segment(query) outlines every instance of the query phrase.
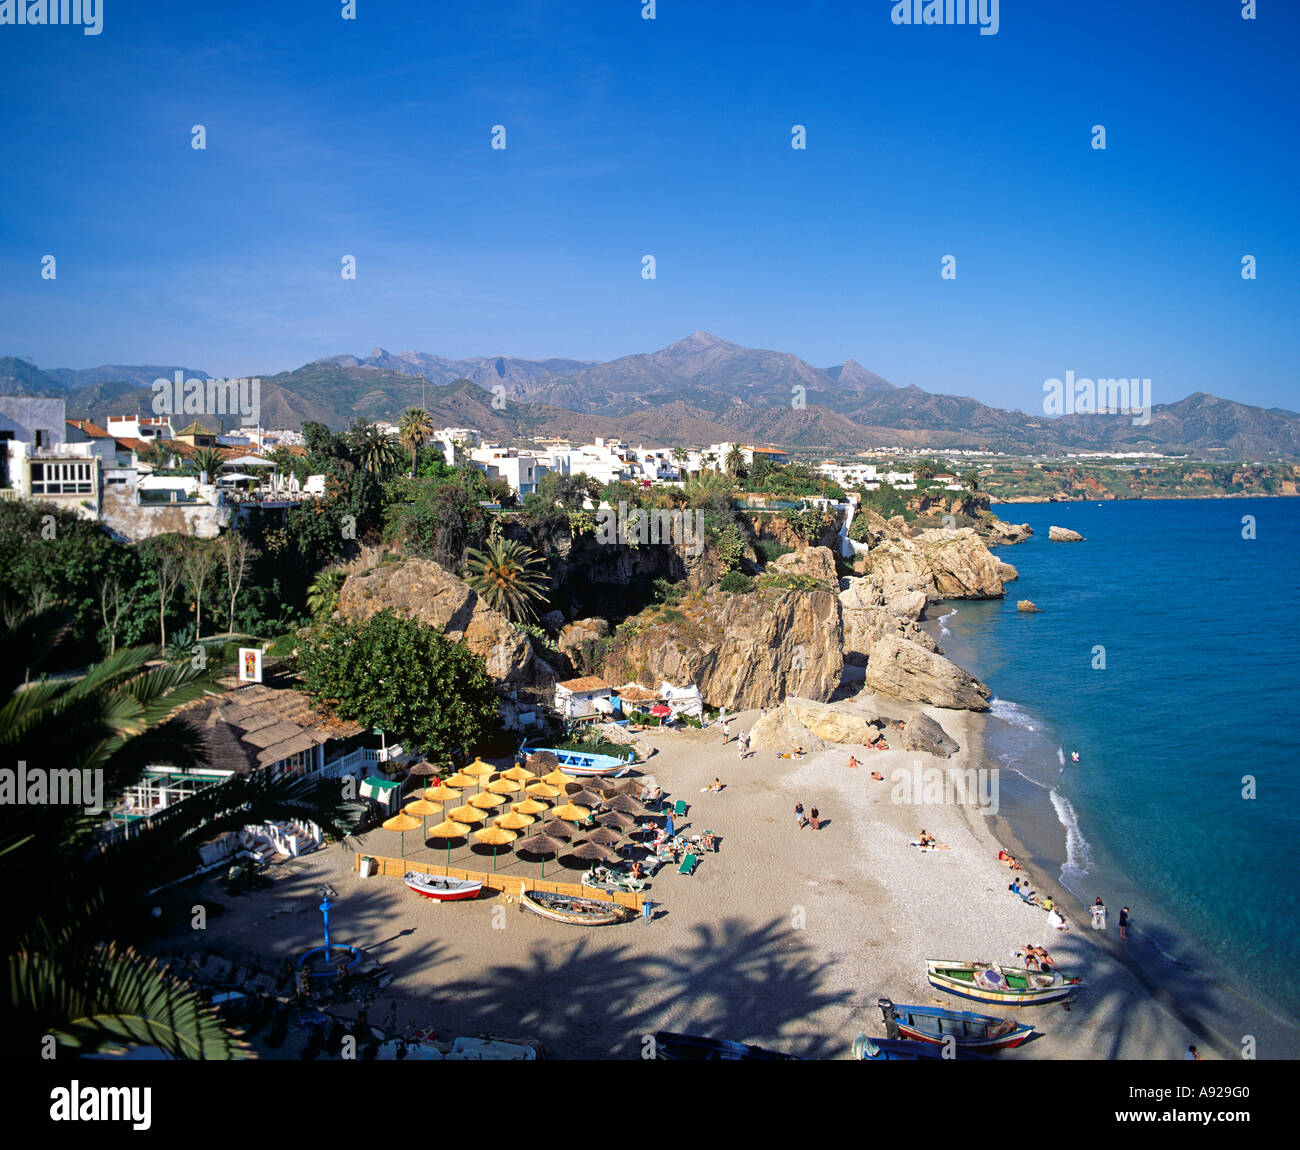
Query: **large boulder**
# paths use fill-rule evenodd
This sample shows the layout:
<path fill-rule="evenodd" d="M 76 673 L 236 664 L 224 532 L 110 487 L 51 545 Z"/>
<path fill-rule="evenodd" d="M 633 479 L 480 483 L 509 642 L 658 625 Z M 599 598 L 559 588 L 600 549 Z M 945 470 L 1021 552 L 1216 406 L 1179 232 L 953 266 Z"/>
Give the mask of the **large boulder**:
<path fill-rule="evenodd" d="M 989 689 L 980 681 L 942 656 L 916 643 L 895 635 L 885 635 L 870 649 L 864 682 L 867 689 L 892 699 L 926 703 L 947 708 L 983 711 L 988 709 Z"/>
<path fill-rule="evenodd" d="M 667 681 L 676 685 L 697 684 L 706 702 L 735 711 L 774 705 L 789 693 L 824 700 L 839 686 L 844 660 L 841 611 L 837 594 L 823 590 L 800 591 L 769 589 L 730 595 L 714 593 L 681 603 L 671 612 L 648 611 L 628 621 L 612 647 L 602 672 L 610 682 L 634 681 L 649 687 Z"/>
<path fill-rule="evenodd" d="M 918 625 L 929 600 L 938 596 L 934 586 L 924 577 L 909 572 L 881 573 L 866 577 L 846 577 L 840 581 L 840 598 L 844 624 L 844 646 L 846 663 L 863 664 L 871 647 L 885 634 L 897 634 L 934 651 L 935 641 Z"/>
<path fill-rule="evenodd" d="M 1004 589 L 996 560 L 985 543 L 971 527 L 952 530 L 934 528 L 920 531 L 915 537 L 901 537 L 881 543 L 870 551 L 866 559 L 867 571 L 871 574 L 904 573 L 931 583 L 940 597 L 947 599 L 962 598 L 976 599 L 1002 597 Z"/>
<path fill-rule="evenodd" d="M 771 709 L 752 726 L 750 733 L 750 747 L 755 750 L 773 750 L 783 753 L 789 753 L 797 748 L 809 753 L 827 749 L 830 745 L 805 728 L 791 709 L 783 705 Z"/>
<path fill-rule="evenodd" d="M 998 567 L 999 574 L 1004 584 L 1018 579 L 1018 569 L 1011 564 L 998 560 Z"/>
<path fill-rule="evenodd" d="M 901 743 L 904 750 L 926 753 L 947 757 L 960 750 L 960 746 L 950 737 L 939 723 L 928 715 L 921 713 L 907 721 L 902 732 Z"/>
<path fill-rule="evenodd" d="M 987 526 L 987 538 L 990 546 L 1007 545 L 1016 544 L 1022 542 L 1035 533 L 1028 523 L 1012 524 L 994 518 Z"/>
<path fill-rule="evenodd" d="M 1057 526 L 1049 526 L 1049 541 L 1084 541 L 1084 537 L 1079 533 L 1073 530 L 1064 528 Z"/>
<path fill-rule="evenodd" d="M 448 638 L 463 641 L 470 650 L 484 657 L 489 675 L 510 686 L 547 686 L 555 681 L 555 671 L 535 653 L 530 637 L 481 600 L 472 588 L 433 561 L 421 559 L 409 559 L 382 564 L 370 570 L 349 576 L 340 592 L 338 607 L 343 617 L 360 622 L 387 608 L 440 629 Z"/>
<path fill-rule="evenodd" d="M 814 546 L 780 555 L 768 565 L 767 570 L 772 573 L 805 575 L 831 586 L 837 585 L 837 575 L 834 555 L 828 547 Z"/>

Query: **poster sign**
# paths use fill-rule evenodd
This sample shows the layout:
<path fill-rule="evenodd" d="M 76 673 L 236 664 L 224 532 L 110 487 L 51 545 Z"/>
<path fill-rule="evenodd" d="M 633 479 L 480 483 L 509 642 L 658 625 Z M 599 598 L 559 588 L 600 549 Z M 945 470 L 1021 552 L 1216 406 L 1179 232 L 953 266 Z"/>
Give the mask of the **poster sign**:
<path fill-rule="evenodd" d="M 239 669 L 238 677 L 240 682 L 262 683 L 262 651 L 258 648 L 240 648 L 238 653 L 239 657 L 238 665 Z"/>

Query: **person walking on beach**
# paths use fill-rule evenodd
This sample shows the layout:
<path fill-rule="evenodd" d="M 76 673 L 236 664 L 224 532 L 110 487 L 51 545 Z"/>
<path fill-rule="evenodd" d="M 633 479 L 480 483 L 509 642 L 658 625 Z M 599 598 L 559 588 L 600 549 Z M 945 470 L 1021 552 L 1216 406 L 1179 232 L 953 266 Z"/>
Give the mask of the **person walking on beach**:
<path fill-rule="evenodd" d="M 1100 930 L 1106 929 L 1106 908 L 1100 897 L 1097 897 L 1094 904 L 1090 909 L 1092 918 L 1092 923 L 1093 929 Z"/>
<path fill-rule="evenodd" d="M 747 733 L 742 731 L 738 735 L 737 741 L 738 749 L 738 758 L 742 760 L 746 757 L 748 749 L 749 742 Z"/>
<path fill-rule="evenodd" d="M 804 808 L 801 802 L 795 804 L 794 810 L 797 826 L 801 829 L 806 825 L 806 821 L 804 813 Z"/>
<path fill-rule="evenodd" d="M 814 831 L 819 830 L 820 825 L 819 816 L 819 812 L 816 807 L 812 807 L 810 811 L 811 826 Z"/>
<path fill-rule="evenodd" d="M 1119 920 L 1119 933 L 1121 939 L 1126 939 L 1129 919 L 1129 908 L 1124 906 L 1121 910 Z"/>
<path fill-rule="evenodd" d="M 727 742 L 729 737 L 729 721 L 724 717 L 721 724 L 723 737 L 722 741 L 724 746 Z"/>

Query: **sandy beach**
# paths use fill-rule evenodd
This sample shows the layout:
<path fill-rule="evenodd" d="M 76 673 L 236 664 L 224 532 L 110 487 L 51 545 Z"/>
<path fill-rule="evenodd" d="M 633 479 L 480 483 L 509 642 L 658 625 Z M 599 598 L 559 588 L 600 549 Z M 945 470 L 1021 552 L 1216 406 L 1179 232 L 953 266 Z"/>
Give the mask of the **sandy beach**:
<path fill-rule="evenodd" d="M 1007 889 L 1012 875 L 996 858 L 999 846 L 1018 849 L 1002 822 L 973 805 L 896 802 L 895 770 L 982 767 L 979 715 L 888 703 L 904 717 L 921 708 L 940 718 L 963 749 L 949 761 L 910 752 L 842 746 L 794 761 L 763 750 L 739 761 L 734 736 L 753 725 L 757 712 L 735 716 L 725 747 L 720 727 L 643 734 L 653 753 L 640 769 L 688 805 L 687 830 L 716 832 L 720 846 L 688 877 L 666 867 L 651 884 L 655 921 L 584 930 L 527 916 L 500 896 L 442 906 L 417 898 L 395 878 L 362 878 L 353 870 L 357 853 L 399 854 L 399 835 L 381 830 L 272 867 L 268 889 L 233 898 L 212 878 L 200 895 L 214 910 L 206 933 L 190 935 L 181 945 L 272 969 L 320 940 L 319 890 L 326 883 L 334 890 L 333 940 L 358 945 L 393 976 L 366 1012 L 371 1024 L 392 1032 L 409 1024 L 435 1027 L 442 1037 L 488 1033 L 540 1039 L 555 1058 L 637 1058 L 647 1037 L 662 1028 L 748 1042 L 811 1058 L 847 1057 L 856 1034 L 884 1035 L 876 999 L 985 1010 L 927 986 L 924 963 L 927 958 L 976 959 L 1018 965 L 1013 952 L 1027 942 L 1046 946 L 1066 973 L 1087 981 L 1073 1002 L 1007 1011 L 1035 1025 L 1042 1035 L 1004 1058 L 1171 1059 L 1195 1041 L 1209 1057 L 1240 1056 L 1233 1042 L 1176 1013 L 1120 955 L 1114 907 L 1109 930 L 1095 933 L 1066 900 L 1070 932 L 1051 931 L 1044 911 L 1024 904 Z M 407 859 L 444 863 L 447 851 L 420 846 L 418 833 L 405 836 Z M 503 855 L 497 864 L 503 873 L 540 876 L 540 865 Z M 820 809 L 822 829 L 799 828 L 793 814 L 795 802 Z M 491 869 L 491 859 L 459 847 L 452 865 Z M 924 828 L 950 849 L 924 852 L 910 845 Z M 579 873 L 548 862 L 546 876 L 576 880 Z M 1031 866 L 1034 889 L 1062 894 Z M 719 795 L 701 790 L 717 775 L 727 785 Z"/>

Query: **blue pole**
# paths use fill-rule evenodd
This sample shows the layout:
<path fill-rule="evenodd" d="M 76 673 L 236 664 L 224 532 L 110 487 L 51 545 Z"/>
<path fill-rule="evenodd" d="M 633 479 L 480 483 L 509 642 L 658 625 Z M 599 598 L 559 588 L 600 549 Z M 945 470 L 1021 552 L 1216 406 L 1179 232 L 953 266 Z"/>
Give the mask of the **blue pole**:
<path fill-rule="evenodd" d="M 329 898 L 326 894 L 319 908 L 323 914 L 324 926 L 324 958 L 327 965 L 329 961 L 331 951 L 330 947 L 329 926 L 329 911 L 332 905 Z"/>

